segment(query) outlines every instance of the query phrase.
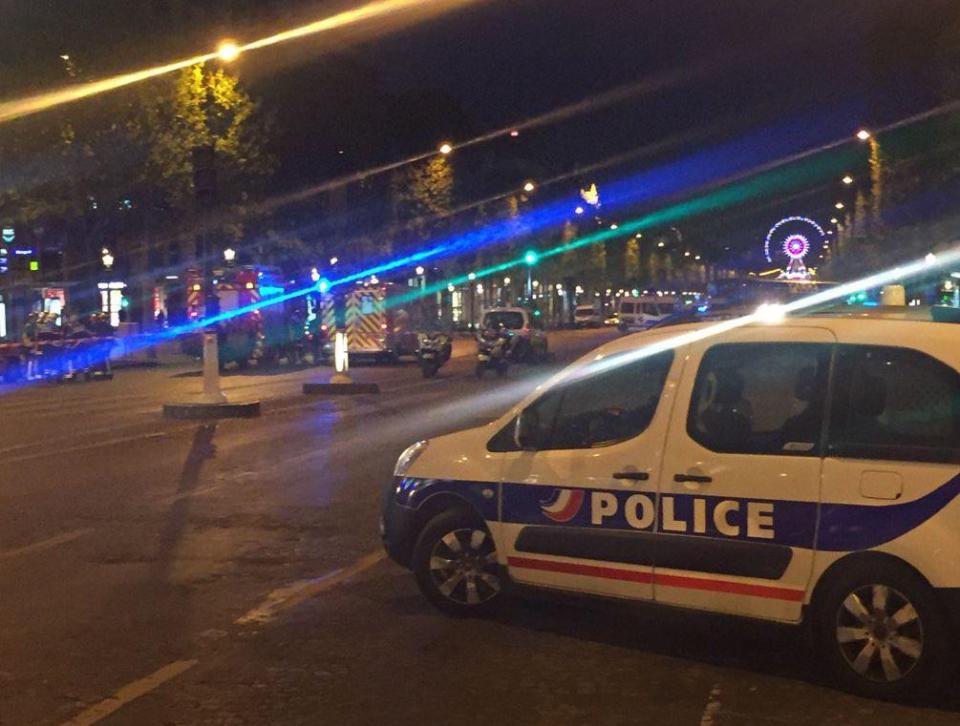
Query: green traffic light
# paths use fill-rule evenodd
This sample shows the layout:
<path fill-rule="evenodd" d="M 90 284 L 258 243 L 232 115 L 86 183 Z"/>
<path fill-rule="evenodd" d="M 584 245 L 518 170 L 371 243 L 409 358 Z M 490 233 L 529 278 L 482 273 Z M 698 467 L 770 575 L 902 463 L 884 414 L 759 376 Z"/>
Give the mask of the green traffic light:
<path fill-rule="evenodd" d="M 537 264 L 539 256 L 536 252 L 532 250 L 528 250 L 524 256 L 525 263 L 530 266 Z"/>

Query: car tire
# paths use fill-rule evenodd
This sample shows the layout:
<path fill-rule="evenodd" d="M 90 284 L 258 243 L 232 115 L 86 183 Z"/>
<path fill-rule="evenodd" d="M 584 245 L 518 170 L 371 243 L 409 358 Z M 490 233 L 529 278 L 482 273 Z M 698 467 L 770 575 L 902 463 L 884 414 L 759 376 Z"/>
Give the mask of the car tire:
<path fill-rule="evenodd" d="M 496 557 L 495 545 L 487 527 L 479 517 L 463 509 L 453 509 L 438 514 L 427 523 L 416 542 L 411 563 L 419 588 L 428 601 L 444 613 L 456 616 L 480 616 L 489 614 L 498 607 L 503 597 L 504 578 Z"/>
<path fill-rule="evenodd" d="M 941 608 L 931 587 L 911 569 L 895 562 L 870 562 L 855 565 L 832 579 L 814 603 L 814 638 L 820 660 L 826 665 L 835 682 L 844 689 L 861 696 L 887 700 L 911 700 L 935 691 L 942 682 L 948 665 L 948 628 Z"/>

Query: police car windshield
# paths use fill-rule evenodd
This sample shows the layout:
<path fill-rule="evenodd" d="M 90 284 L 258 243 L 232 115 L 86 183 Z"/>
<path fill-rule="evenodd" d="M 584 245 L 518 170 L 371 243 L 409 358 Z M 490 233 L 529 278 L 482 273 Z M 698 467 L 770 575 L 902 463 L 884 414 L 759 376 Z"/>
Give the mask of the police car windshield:
<path fill-rule="evenodd" d="M 507 329 L 516 330 L 524 328 L 524 322 L 523 313 L 516 311 L 499 311 L 487 313 L 484 319 L 484 327 L 489 328 L 497 328 L 502 326 Z"/>

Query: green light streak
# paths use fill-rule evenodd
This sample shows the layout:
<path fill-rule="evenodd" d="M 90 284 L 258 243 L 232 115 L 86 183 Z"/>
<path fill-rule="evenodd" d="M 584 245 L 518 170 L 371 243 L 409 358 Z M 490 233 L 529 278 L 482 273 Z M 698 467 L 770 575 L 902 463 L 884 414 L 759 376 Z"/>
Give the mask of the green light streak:
<path fill-rule="evenodd" d="M 856 148 L 835 148 L 809 155 L 794 164 L 759 172 L 742 181 L 730 182 L 713 191 L 692 199 L 677 203 L 626 222 L 620 222 L 617 230 L 605 230 L 585 235 L 562 245 L 538 252 L 539 261 L 595 244 L 654 228 L 667 226 L 692 217 L 738 205 L 754 199 L 786 192 L 834 177 L 849 165 L 856 154 Z M 390 302 L 391 306 L 403 305 L 420 297 L 479 280 L 527 264 L 525 252 L 519 257 L 463 275 L 456 276 L 394 297 Z"/>

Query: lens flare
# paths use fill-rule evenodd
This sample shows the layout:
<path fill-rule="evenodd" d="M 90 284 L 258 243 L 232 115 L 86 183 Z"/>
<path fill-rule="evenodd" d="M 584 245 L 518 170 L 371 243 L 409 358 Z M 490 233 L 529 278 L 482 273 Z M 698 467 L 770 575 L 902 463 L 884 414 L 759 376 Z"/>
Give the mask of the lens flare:
<path fill-rule="evenodd" d="M 63 89 L 0 103 L 0 123 L 9 121 L 157 77 L 194 65 L 207 62 L 217 58 L 226 61 L 233 60 L 242 53 L 296 40 L 397 13 L 415 9 L 445 10 L 472 2 L 474 0 L 375 0 L 355 9 L 341 12 L 314 22 L 240 45 L 229 41 L 222 44 L 217 50 L 170 63 L 97 81 L 75 85 Z"/>

